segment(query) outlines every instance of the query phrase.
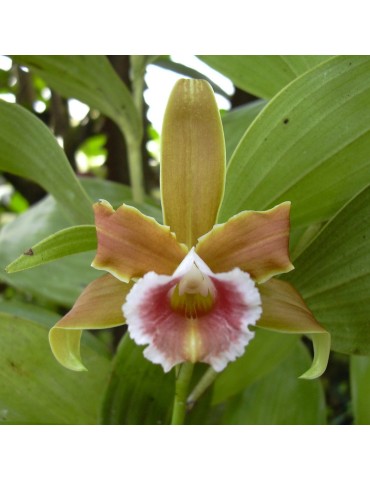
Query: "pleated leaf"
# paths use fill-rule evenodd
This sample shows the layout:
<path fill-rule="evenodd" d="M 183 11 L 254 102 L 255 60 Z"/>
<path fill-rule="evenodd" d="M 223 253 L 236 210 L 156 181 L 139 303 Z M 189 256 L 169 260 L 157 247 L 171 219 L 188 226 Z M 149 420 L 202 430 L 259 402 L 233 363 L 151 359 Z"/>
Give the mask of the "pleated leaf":
<path fill-rule="evenodd" d="M 168 424 L 171 418 L 171 413 L 174 394 L 175 379 L 173 370 L 166 375 L 160 366 L 152 363 L 145 359 L 142 352 L 143 348 L 137 346 L 126 334 L 121 342 L 114 360 L 113 368 L 108 387 L 106 391 L 101 414 L 101 424 L 143 424 Z"/>
<path fill-rule="evenodd" d="M 238 56 L 228 55 L 201 55 L 199 58 L 232 80 L 234 84 L 243 90 L 262 98 L 270 98 L 298 76 L 330 57 L 329 56 L 297 55 L 288 56 L 270 55 L 242 55 Z"/>
<path fill-rule="evenodd" d="M 267 102 L 263 100 L 259 100 L 249 103 L 244 106 L 238 107 L 222 115 L 221 117 L 224 131 L 227 161 L 230 159 L 239 142 L 252 122 L 265 106 Z"/>
<path fill-rule="evenodd" d="M 245 134 L 229 163 L 224 201 L 220 213 L 220 221 L 224 221 L 232 215 L 246 209 L 263 210 L 287 200 L 292 202 L 292 226 L 294 227 L 327 220 L 357 192 L 367 184 L 370 175 L 370 56 L 344 56 L 331 59 L 295 80 L 271 100 Z"/>
<path fill-rule="evenodd" d="M 254 338 L 248 346 L 243 356 L 228 365 L 226 369 L 218 375 L 214 385 L 214 391 L 212 403 L 217 404 L 240 392 L 245 388 L 266 375 L 274 369 L 292 350 L 297 343 L 299 337 L 295 335 L 289 335 L 259 330 L 257 330 Z M 296 376 L 300 375 L 306 370 L 302 369 Z"/>
<path fill-rule="evenodd" d="M 0 101 L 0 170 L 28 178 L 39 184 L 57 200 L 61 211 L 74 223 L 93 223 L 92 204 L 73 171 L 65 154 L 48 128 L 35 116 L 22 107 L 18 105 Z"/>
<path fill-rule="evenodd" d="M 59 365 L 54 358 L 49 347 L 47 322 L 51 327 L 55 314 L 42 313 L 43 322 L 40 323 L 24 316 L 19 316 L 21 308 L 8 308 L 8 313 L 1 312 L 1 303 L 0 305 L 0 363 L 2 367 L 0 373 L 0 424 L 94 424 L 98 422 L 100 404 L 109 373 L 110 359 L 106 350 L 92 335 L 87 333 L 83 345 L 83 354 L 91 371 L 82 373 L 70 372 Z"/>
<path fill-rule="evenodd" d="M 350 354 L 370 354 L 370 305 L 369 301 L 370 277 L 370 187 L 367 187 L 343 208 L 312 242 L 309 246 L 295 262 L 295 270 L 284 276 L 284 280 L 291 282 L 298 290 L 313 313 L 318 322 L 332 335 L 332 348 L 340 352 Z"/>
<path fill-rule="evenodd" d="M 109 62 L 106 56 L 98 55 L 15 55 L 11 58 L 19 64 L 27 66 L 45 80 L 48 85 L 67 98 L 75 98 L 100 111 L 132 134 L 140 139 L 141 134 L 141 123 L 131 95 L 128 89 Z"/>
<path fill-rule="evenodd" d="M 285 359 L 270 373 L 256 382 L 226 403 L 221 423 L 228 424 L 273 425 L 285 425 L 326 424 L 326 408 L 324 390 L 320 380 L 307 382 L 298 378 L 300 371 L 308 368 L 311 361 L 306 348 L 299 342 Z"/>

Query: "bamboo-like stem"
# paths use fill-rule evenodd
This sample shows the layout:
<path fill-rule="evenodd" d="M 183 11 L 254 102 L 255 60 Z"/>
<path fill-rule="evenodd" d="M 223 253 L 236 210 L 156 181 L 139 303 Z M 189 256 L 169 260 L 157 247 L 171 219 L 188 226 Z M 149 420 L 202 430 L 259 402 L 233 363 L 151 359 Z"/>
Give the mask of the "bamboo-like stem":
<path fill-rule="evenodd" d="M 140 56 L 131 56 L 131 71 L 130 71 L 132 90 L 132 97 L 139 117 L 141 122 L 141 127 L 139 131 L 126 130 L 122 129 L 125 135 L 127 145 L 129 170 L 133 200 L 138 203 L 143 203 L 145 198 L 142 151 L 143 127 L 144 123 L 143 118 L 143 96 L 144 82 L 145 64 Z"/>
<path fill-rule="evenodd" d="M 145 194 L 142 162 L 141 139 L 130 138 L 126 135 L 128 158 L 129 169 L 133 200 L 138 203 L 144 203 Z"/>
<path fill-rule="evenodd" d="M 176 386 L 174 403 L 172 419 L 172 425 L 180 425 L 184 424 L 186 412 L 187 404 L 186 398 L 187 398 L 189 387 L 191 381 L 194 365 L 193 363 L 183 363 L 180 367 L 177 375 L 176 382 Z"/>

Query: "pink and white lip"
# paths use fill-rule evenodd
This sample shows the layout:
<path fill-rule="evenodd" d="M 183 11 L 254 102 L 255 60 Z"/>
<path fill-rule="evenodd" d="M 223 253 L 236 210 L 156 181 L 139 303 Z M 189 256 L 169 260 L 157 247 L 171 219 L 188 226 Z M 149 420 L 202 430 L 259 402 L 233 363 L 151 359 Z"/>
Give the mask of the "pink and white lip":
<path fill-rule="evenodd" d="M 150 272 L 137 282 L 128 295 L 122 309 L 126 319 L 130 336 L 138 345 L 148 345 L 144 352 L 145 357 L 154 363 L 161 365 L 166 373 L 174 366 L 185 361 L 209 363 L 215 371 L 222 371 L 227 364 L 243 354 L 246 347 L 255 334 L 248 329 L 256 323 L 262 313 L 260 294 L 249 274 L 237 268 L 225 273 L 214 274 L 192 248 L 172 275 L 159 275 L 154 272 Z M 174 309 L 171 303 L 171 294 L 177 285 L 183 290 L 194 288 L 193 292 L 203 296 L 211 293 L 213 300 L 212 308 L 205 313 L 188 318 L 182 310 Z M 194 265 L 201 274 L 197 290 L 197 277 L 194 273 Z"/>

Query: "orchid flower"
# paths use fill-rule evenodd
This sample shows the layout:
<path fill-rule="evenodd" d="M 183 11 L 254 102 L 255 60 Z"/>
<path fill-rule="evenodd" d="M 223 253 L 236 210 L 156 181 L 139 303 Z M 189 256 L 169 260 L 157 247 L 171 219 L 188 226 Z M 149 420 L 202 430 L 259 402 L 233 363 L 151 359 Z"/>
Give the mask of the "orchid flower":
<path fill-rule="evenodd" d="M 164 226 L 134 208 L 124 204 L 116 210 L 104 199 L 94 205 L 98 247 L 92 266 L 107 273 L 87 286 L 71 310 L 50 330 L 50 342 L 53 353 L 61 364 L 73 370 L 84 370 L 80 355 L 80 339 L 83 330 L 107 328 L 127 323 L 128 333 L 138 345 L 146 345 L 144 356 L 153 363 L 160 364 L 165 372 L 184 362 L 205 362 L 217 372 L 243 354 L 257 327 L 288 333 L 305 334 L 311 337 L 314 345 L 314 358 L 311 368 L 301 377 L 314 378 L 322 374 L 326 367 L 330 348 L 330 336 L 318 323 L 300 295 L 290 283 L 272 277 L 294 269 L 289 257 L 290 202 L 286 201 L 267 211 L 245 211 L 237 214 L 221 225 L 216 223 L 224 191 L 225 173 L 225 149 L 222 125 L 212 89 L 206 81 L 182 79 L 176 84 L 170 97 L 165 115 L 162 136 L 161 189 Z"/>

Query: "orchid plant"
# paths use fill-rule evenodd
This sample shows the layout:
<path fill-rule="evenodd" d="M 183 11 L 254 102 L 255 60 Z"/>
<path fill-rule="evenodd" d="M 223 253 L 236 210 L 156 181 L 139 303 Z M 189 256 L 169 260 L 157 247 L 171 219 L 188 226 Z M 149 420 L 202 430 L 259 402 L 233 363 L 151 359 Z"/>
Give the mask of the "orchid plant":
<path fill-rule="evenodd" d="M 369 423 L 370 340 L 368 291 L 370 287 L 370 155 L 370 56 L 199 56 L 201 60 L 229 78 L 237 88 L 258 98 L 238 106 L 220 114 L 214 94 L 228 95 L 210 79 L 163 56 L 106 57 L 102 56 L 14 56 L 8 57 L 13 69 L 0 72 L 16 102 L 0 101 L 0 303 L 0 423 L 104 424 L 213 423 L 219 424 L 302 423 Z M 149 63 L 180 72 L 183 78 L 176 83 L 167 103 L 160 140 L 160 162 L 143 159 L 145 138 L 144 75 Z M 60 98 L 80 100 L 90 108 L 86 118 L 75 125 Z M 108 118 L 126 141 L 115 158 L 114 176 L 110 154 L 119 150 L 107 141 Z M 19 197 L 30 194 L 28 180 L 40 185 L 47 194 L 40 202 Z M 129 79 L 127 85 L 117 74 L 111 62 L 124 59 Z M 19 92 L 32 85 L 33 98 L 27 103 Z M 45 113 L 40 115 L 33 102 L 35 98 L 45 106 Z M 44 97 L 45 85 L 53 90 L 53 102 Z M 342 403 L 333 398 L 333 391 L 346 398 Z M 27 67 L 20 77 L 14 73 L 18 66 Z M 79 164 L 82 152 L 87 163 Z M 107 163 L 100 163 L 108 150 Z"/>
<path fill-rule="evenodd" d="M 80 355 L 80 339 L 83 329 L 101 329 L 127 324 L 129 336 L 139 345 L 148 345 L 143 354 L 149 361 L 161 365 L 166 372 L 178 366 L 177 380 L 181 394 L 176 396 L 173 423 L 182 423 L 185 413 L 187 388 L 194 362 L 208 363 L 214 372 L 219 372 L 242 354 L 254 335 L 253 327 L 310 335 L 314 342 L 315 356 L 312 366 L 301 378 L 317 378 L 325 370 L 330 349 L 330 335 L 319 325 L 299 294 L 290 283 L 272 277 L 293 270 L 289 257 L 289 222 L 290 202 L 285 202 L 267 211 L 243 211 L 222 224 L 216 224 L 224 190 L 225 176 L 225 146 L 221 120 L 212 89 L 205 80 L 178 80 L 170 97 L 165 116 L 162 137 L 161 186 L 164 226 L 132 207 L 124 204 L 115 211 L 107 201 L 101 200 L 93 206 L 99 246 L 92 267 L 109 273 L 89 284 L 71 310 L 50 330 L 50 343 L 54 354 L 61 364 L 73 370 L 84 370 Z"/>

